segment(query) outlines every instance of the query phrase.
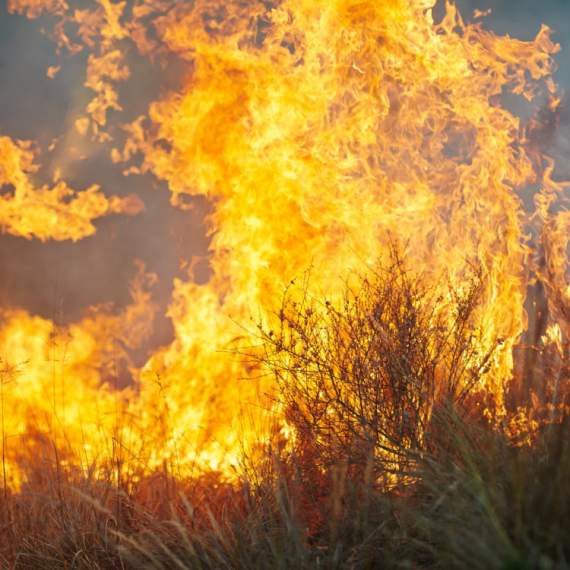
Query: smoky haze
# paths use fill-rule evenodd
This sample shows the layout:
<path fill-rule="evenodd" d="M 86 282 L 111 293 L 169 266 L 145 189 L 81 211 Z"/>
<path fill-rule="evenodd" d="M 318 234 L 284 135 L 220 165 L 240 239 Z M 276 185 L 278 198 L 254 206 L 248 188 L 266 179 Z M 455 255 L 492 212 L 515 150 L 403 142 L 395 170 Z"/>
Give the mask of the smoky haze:
<path fill-rule="evenodd" d="M 23 17 L 8 14 L 4 5 L 0 9 L 0 133 L 16 139 L 38 141 L 41 152 L 37 160 L 42 166 L 37 175 L 37 185 L 50 184 L 56 169 L 61 169 L 63 178 L 71 188 L 79 192 L 97 183 L 105 194 L 123 197 L 136 192 L 144 202 L 147 210 L 131 218 L 121 215 L 112 215 L 95 221 L 97 233 L 76 243 L 30 240 L 5 234 L 0 235 L 0 306 L 18 307 L 50 319 L 61 304 L 65 319 L 71 322 L 79 319 L 88 306 L 113 302 L 117 310 L 130 303 L 129 282 L 136 273 L 135 259 L 143 260 L 148 271 L 158 274 L 159 281 L 153 288 L 153 299 L 160 304 L 153 339 L 134 356 L 136 364 L 144 362 L 147 350 L 169 342 L 172 336 L 169 320 L 164 317 L 175 277 L 187 277 L 187 269 L 180 266 L 194 256 L 206 257 L 209 240 L 204 223 L 210 205 L 202 198 L 192 198 L 193 210 L 183 211 L 169 205 L 170 195 L 165 185 L 150 176 L 125 176 L 109 159 L 110 144 L 94 143 L 76 133 L 74 123 L 94 95 L 84 84 L 87 53 L 80 53 L 72 58 L 62 59 L 55 54 L 55 44 L 39 30 L 53 26 L 48 19 L 29 20 Z M 559 67 L 554 79 L 565 90 L 570 89 L 570 4 L 563 0 L 460 0 L 456 3 L 465 20 L 473 20 L 473 11 L 492 9 L 492 13 L 482 20 L 485 28 L 525 40 L 534 39 L 543 22 L 556 31 L 553 39 L 563 47 L 556 59 Z M 120 102 L 125 110 L 119 119 L 126 123 L 147 112 L 148 104 L 159 96 L 160 90 L 175 86 L 184 71 L 173 61 L 164 69 L 141 58 L 129 62 L 133 77 L 120 91 Z M 570 112 L 563 111 L 560 127 L 546 143 L 545 153 L 557 159 L 559 177 L 570 177 L 568 158 L 570 147 Z M 208 280 L 208 268 L 205 260 L 197 266 L 195 274 L 198 281 Z M 46 76 L 47 67 L 60 65 L 61 69 L 52 80 Z M 443 14 L 444 2 L 436 5 L 436 18 Z M 53 139 L 60 139 L 54 151 L 47 151 Z M 523 115 L 534 111 L 534 102 L 531 109 L 515 109 Z M 114 134 L 120 141 L 120 132 Z"/>
<path fill-rule="evenodd" d="M 123 176 L 120 166 L 113 165 L 109 157 L 111 144 L 121 147 L 120 132 L 114 132 L 115 143 L 99 144 L 77 134 L 74 121 L 85 114 L 85 107 L 93 97 L 93 92 L 84 86 L 87 53 L 64 59 L 55 55 L 55 45 L 40 29 L 54 27 L 48 19 L 29 20 L 21 16 L 9 15 L 4 5 L 0 10 L 0 134 L 16 139 L 38 141 L 40 152 L 36 162 L 42 165 L 35 179 L 36 185 L 51 184 L 56 169 L 61 170 L 63 180 L 75 191 L 82 191 L 97 183 L 106 195 L 126 196 L 135 192 L 143 200 L 146 210 L 136 216 L 112 215 L 94 221 L 97 233 L 76 243 L 32 240 L 6 234 L 0 235 L 0 307 L 17 307 L 50 319 L 63 308 L 64 323 L 78 320 L 89 306 L 112 302 L 117 310 L 130 303 L 129 282 L 138 271 L 134 259 L 144 261 L 147 272 L 155 272 L 160 278 L 153 288 L 153 300 L 159 303 L 160 310 L 155 320 L 155 333 L 145 348 L 133 355 L 138 365 L 145 361 L 147 349 L 169 343 L 172 337 L 170 321 L 164 317 L 175 277 L 187 277 L 187 270 L 181 267 L 184 261 L 207 255 L 209 241 L 203 221 L 210 207 L 202 197 L 191 200 L 194 210 L 186 211 L 171 207 L 166 185 L 149 176 Z M 172 61 L 165 71 L 140 57 L 130 63 L 132 78 L 120 93 L 120 101 L 126 111 L 119 118 L 126 123 L 147 112 L 149 103 L 158 97 L 160 89 L 175 84 L 183 72 Z M 207 261 L 196 265 L 194 273 L 198 281 L 208 279 Z M 53 79 L 46 76 L 47 67 L 60 65 L 61 69 Z M 59 140 L 52 153 L 47 149 L 55 138 Z M 11 189 L 3 187 L 0 192 L 5 193 Z"/>
<path fill-rule="evenodd" d="M 557 64 L 557 70 L 552 77 L 564 93 L 570 91 L 570 3 L 565 0 L 458 0 L 454 3 L 465 21 L 474 21 L 474 10 L 484 11 L 491 9 L 491 13 L 486 17 L 478 19 L 482 24 L 484 29 L 491 30 L 498 35 L 505 35 L 525 41 L 530 41 L 535 38 L 544 24 L 554 31 L 551 40 L 561 45 L 561 51 L 554 56 Z M 570 111 L 568 99 L 564 96 L 558 129 L 552 131 L 542 143 L 543 154 L 556 160 L 556 176 L 567 180 L 570 175 Z M 537 100 L 528 103 L 521 97 L 513 98 L 503 102 L 508 109 L 525 119 L 534 115 L 536 106 L 542 103 Z M 436 5 L 435 16 L 437 20 L 442 18 L 446 4 L 440 0 Z"/>

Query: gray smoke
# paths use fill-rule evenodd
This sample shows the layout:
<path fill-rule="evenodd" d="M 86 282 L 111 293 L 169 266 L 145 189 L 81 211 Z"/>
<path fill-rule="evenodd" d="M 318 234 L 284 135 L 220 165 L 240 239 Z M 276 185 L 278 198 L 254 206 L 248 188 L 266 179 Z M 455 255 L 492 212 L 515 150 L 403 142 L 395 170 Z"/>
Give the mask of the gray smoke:
<path fill-rule="evenodd" d="M 186 200 L 195 204 L 195 210 L 184 212 L 169 206 L 170 194 L 165 185 L 148 176 L 122 176 L 121 167 L 112 164 L 109 158 L 111 145 L 100 145 L 76 134 L 74 124 L 95 94 L 84 86 L 87 52 L 65 59 L 56 56 L 54 43 L 40 29 L 53 27 L 53 22 L 46 18 L 31 20 L 8 13 L 4 2 L 0 8 L 0 133 L 16 139 L 38 141 L 42 152 L 38 159 L 42 166 L 37 176 L 38 185 L 51 184 L 55 168 L 62 169 L 63 179 L 76 191 L 83 191 L 93 184 L 99 184 L 105 194 L 123 196 L 136 192 L 146 204 L 146 211 L 132 218 L 114 214 L 96 221 L 97 233 L 76 243 L 30 240 L 5 234 L 0 236 L 0 306 L 19 307 L 45 318 L 53 318 L 56 308 L 63 307 L 64 319 L 70 322 L 78 320 L 88 306 L 112 302 L 118 310 L 130 302 L 129 283 L 138 270 L 132 260 L 139 259 L 145 263 L 148 271 L 157 273 L 160 281 L 153 288 L 153 298 L 160 303 L 162 316 L 166 312 L 174 277 L 188 278 L 180 264 L 194 256 L 206 256 L 209 242 L 203 221 L 210 207 L 204 199 Z M 182 73 L 173 64 L 165 71 L 141 58 L 133 58 L 131 70 L 135 78 L 120 93 L 125 112 L 114 117 L 126 123 L 147 112 L 149 103 L 157 97 L 161 83 L 174 84 Z M 169 319 L 158 317 L 156 331 L 148 346 L 135 355 L 139 365 L 146 359 L 146 348 L 167 344 L 173 336 Z M 207 280 L 207 263 L 200 263 L 195 270 L 198 279 Z M 47 67 L 60 65 L 61 69 L 53 79 L 46 76 Z M 61 140 L 51 154 L 47 148 L 55 137 Z M 113 132 L 120 149 L 121 132 Z"/>

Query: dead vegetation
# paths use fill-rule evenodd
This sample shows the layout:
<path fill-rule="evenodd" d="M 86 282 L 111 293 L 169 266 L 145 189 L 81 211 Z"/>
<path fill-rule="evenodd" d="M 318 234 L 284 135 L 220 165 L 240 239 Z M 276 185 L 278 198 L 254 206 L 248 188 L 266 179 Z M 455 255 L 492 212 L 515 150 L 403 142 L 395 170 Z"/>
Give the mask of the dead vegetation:
<path fill-rule="evenodd" d="M 254 365 L 269 372 L 276 379 L 278 391 L 274 401 L 288 425 L 293 428 L 298 446 L 325 470 L 342 463 L 365 468 L 373 457 L 376 476 L 385 473 L 401 474 L 409 468 L 410 458 L 429 448 L 434 408 L 444 405 L 467 411 L 469 397 L 491 367 L 491 358 L 502 339 L 486 337 L 484 323 L 478 322 L 477 309 L 484 277 L 481 271 L 473 268 L 470 276 L 457 283 L 429 285 L 407 268 L 401 248 L 392 243 L 388 259 L 363 275 L 353 272 L 346 283 L 344 296 L 340 303 L 331 302 L 325 294 L 314 296 L 310 291 L 310 273 L 299 286 L 293 284 L 285 290 L 280 310 L 257 325 L 260 350 L 240 351 Z M 488 398 L 484 405 L 491 407 L 495 403 Z"/>

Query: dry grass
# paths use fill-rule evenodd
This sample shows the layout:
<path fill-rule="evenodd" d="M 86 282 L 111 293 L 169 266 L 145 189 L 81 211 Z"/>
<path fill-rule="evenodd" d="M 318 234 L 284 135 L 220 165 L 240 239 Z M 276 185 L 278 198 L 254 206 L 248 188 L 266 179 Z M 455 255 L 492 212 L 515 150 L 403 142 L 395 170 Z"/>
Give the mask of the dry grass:
<path fill-rule="evenodd" d="M 311 295 L 307 281 L 285 293 L 281 310 L 258 325 L 259 347 L 237 351 L 277 379 L 276 412 L 286 418 L 295 436 L 287 443 L 275 440 L 256 461 L 255 469 L 242 473 L 239 483 L 224 486 L 213 474 L 183 482 L 168 470 L 118 482 L 111 464 L 105 476 L 94 477 L 95 468 L 62 466 L 49 439 L 38 445 L 37 459 L 23 466 L 26 484 L 15 494 L 6 485 L 1 498 L 0 559 L 3 568 L 64 569 L 268 569 L 485 568 L 501 570 L 569 568 L 570 564 L 570 424 L 566 411 L 566 357 L 545 352 L 542 360 L 533 356 L 534 374 L 561 403 L 555 415 L 546 404 L 525 411 L 533 419 L 521 441 L 514 441 L 509 426 L 485 421 L 478 410 L 477 384 L 500 340 L 485 341 L 485 328 L 477 319 L 477 305 L 484 276 L 474 270 L 470 279 L 439 294 L 406 269 L 401 251 L 394 247 L 388 263 L 363 276 L 353 275 L 347 283 L 344 301 L 336 307 L 323 295 Z"/>

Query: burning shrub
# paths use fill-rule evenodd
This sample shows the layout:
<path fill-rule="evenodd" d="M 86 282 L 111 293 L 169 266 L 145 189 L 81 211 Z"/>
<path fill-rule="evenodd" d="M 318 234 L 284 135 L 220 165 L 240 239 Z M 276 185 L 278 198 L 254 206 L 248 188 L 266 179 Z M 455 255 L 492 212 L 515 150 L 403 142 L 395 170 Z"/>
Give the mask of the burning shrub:
<path fill-rule="evenodd" d="M 389 251 L 389 264 L 379 264 L 364 275 L 352 272 L 347 280 L 342 300 L 338 303 L 328 300 L 326 295 L 313 296 L 309 289 L 309 272 L 299 288 L 292 282 L 284 294 L 280 311 L 269 316 L 268 324 L 258 324 L 261 350 L 251 357 L 270 371 L 277 381 L 276 404 L 287 424 L 293 428 L 298 449 L 325 468 L 344 462 L 353 466 L 370 466 L 373 457 L 376 472 L 400 472 L 410 466 L 410 454 L 426 448 L 434 407 L 443 403 L 463 408 L 473 388 L 490 369 L 491 357 L 501 339 L 486 340 L 484 328 L 476 319 L 476 309 L 483 283 L 483 274 L 474 268 L 470 277 L 454 286 L 448 278 L 446 287 L 428 285 L 407 267 L 401 248 L 393 244 Z"/>

